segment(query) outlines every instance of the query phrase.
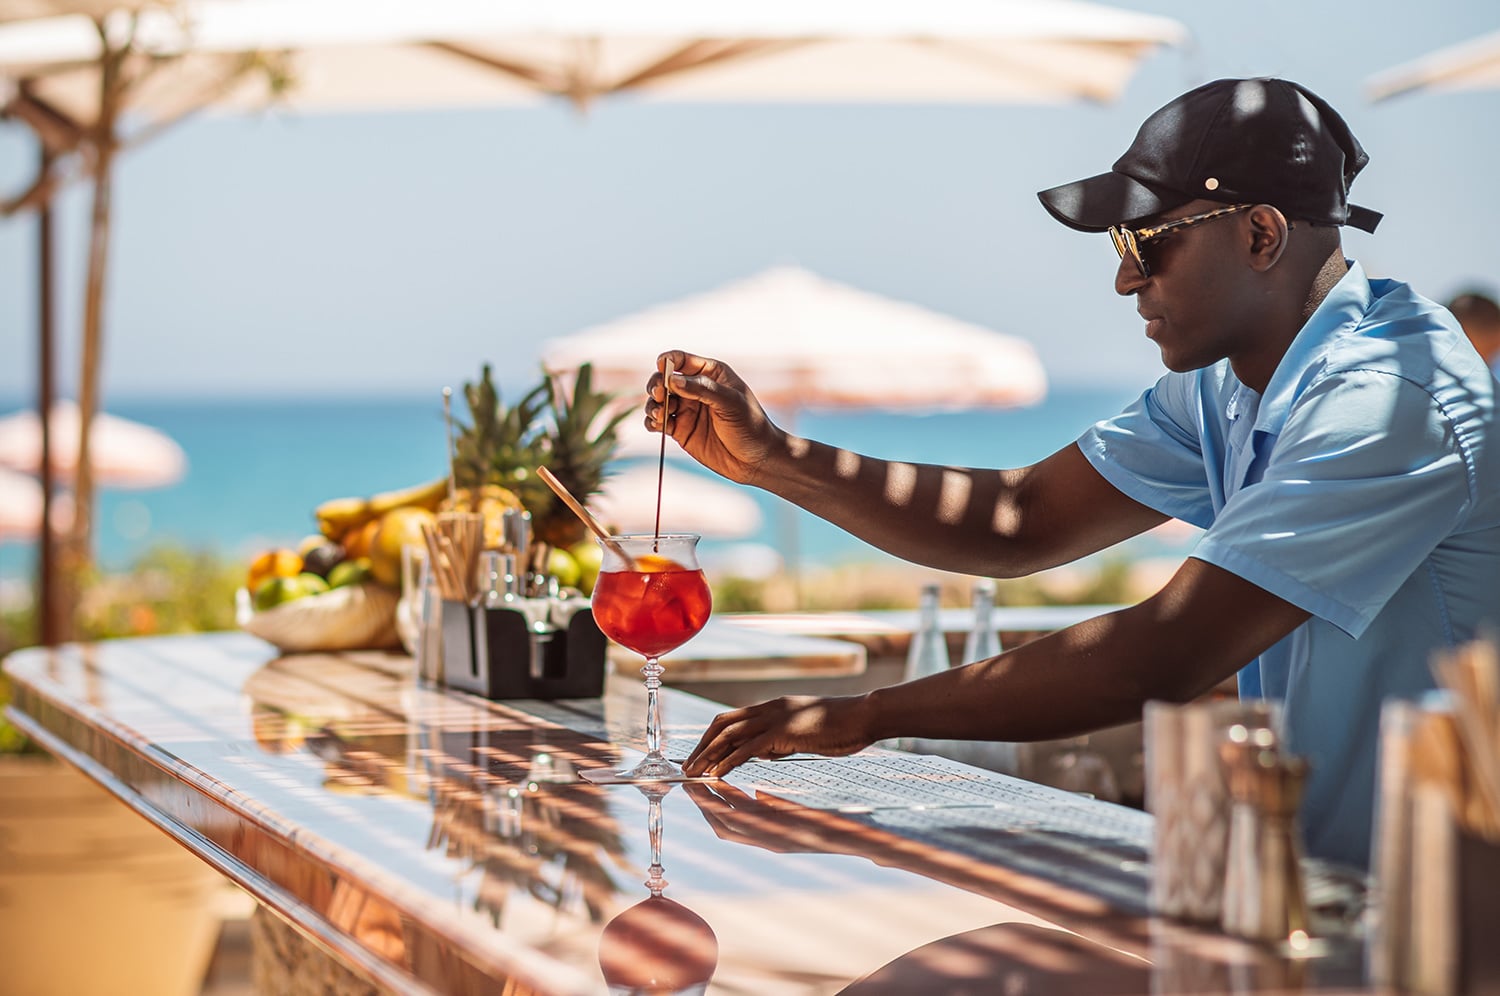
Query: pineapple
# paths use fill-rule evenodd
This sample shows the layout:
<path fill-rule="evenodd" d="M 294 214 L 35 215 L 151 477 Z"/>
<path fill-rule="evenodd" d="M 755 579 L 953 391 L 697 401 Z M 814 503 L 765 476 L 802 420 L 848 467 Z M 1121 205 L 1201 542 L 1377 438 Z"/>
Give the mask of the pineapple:
<path fill-rule="evenodd" d="M 513 407 L 505 408 L 493 382 L 491 365 L 484 364 L 478 384 L 465 384 L 464 393 L 472 422 L 467 425 L 455 420 L 460 432 L 453 442 L 453 468 L 456 487 L 464 489 L 478 488 L 488 483 L 514 490 L 519 477 L 530 473 L 538 463 L 540 429 L 536 420 L 547 407 L 551 388 L 546 382 L 535 388 Z"/>
<path fill-rule="evenodd" d="M 605 414 L 613 395 L 592 390 L 592 367 L 588 364 L 581 365 L 570 388 L 557 377 L 547 377 L 512 407 L 506 408 L 493 382 L 490 364 L 485 364 L 479 382 L 465 385 L 464 391 L 470 414 L 470 423 L 457 422 L 459 433 L 453 442 L 454 472 L 457 487 L 469 493 L 488 492 L 493 498 L 497 488 L 513 494 L 532 515 L 532 533 L 538 543 L 553 547 L 569 547 L 583 538 L 586 528 L 535 474 L 536 467 L 546 465 L 581 502 L 601 489 L 607 466 L 617 449 L 617 427 L 630 410 Z"/>

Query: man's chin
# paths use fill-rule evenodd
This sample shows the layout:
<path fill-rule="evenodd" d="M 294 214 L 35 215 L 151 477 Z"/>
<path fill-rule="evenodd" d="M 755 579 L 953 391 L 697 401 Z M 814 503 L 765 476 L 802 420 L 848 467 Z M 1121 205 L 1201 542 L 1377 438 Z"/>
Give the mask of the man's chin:
<path fill-rule="evenodd" d="M 1162 363 L 1170 371 L 1176 373 L 1185 373 L 1202 369 L 1211 365 L 1211 361 L 1198 360 L 1182 357 L 1172 357 L 1166 351 L 1162 351 Z"/>

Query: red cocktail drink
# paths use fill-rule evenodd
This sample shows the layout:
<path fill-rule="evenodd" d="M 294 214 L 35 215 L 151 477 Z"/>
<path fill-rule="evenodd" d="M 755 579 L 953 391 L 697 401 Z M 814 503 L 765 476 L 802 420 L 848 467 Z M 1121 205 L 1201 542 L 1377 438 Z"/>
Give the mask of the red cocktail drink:
<path fill-rule="evenodd" d="M 664 670 L 658 658 L 679 647 L 703 628 L 711 612 L 711 592 L 697 561 L 696 547 L 699 537 L 693 534 L 634 534 L 601 538 L 603 560 L 592 596 L 592 609 L 595 621 L 605 636 L 647 659 L 642 671 L 647 692 L 646 755 L 634 768 L 617 774 L 624 781 L 663 781 L 682 777 L 681 768 L 664 755 L 659 691 Z"/>
<path fill-rule="evenodd" d="M 641 565 L 638 560 L 637 567 L 646 566 L 646 570 L 601 570 L 593 595 L 593 608 L 595 620 L 605 635 L 627 648 L 648 658 L 656 658 L 680 646 L 702 629 L 710 614 L 711 594 L 702 570 L 690 570 L 674 563 L 661 569 L 653 564 Z"/>

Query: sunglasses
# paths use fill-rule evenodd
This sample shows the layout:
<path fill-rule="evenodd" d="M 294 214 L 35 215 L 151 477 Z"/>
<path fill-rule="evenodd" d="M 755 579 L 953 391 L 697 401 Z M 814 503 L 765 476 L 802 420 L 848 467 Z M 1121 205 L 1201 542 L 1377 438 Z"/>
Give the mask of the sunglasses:
<path fill-rule="evenodd" d="M 1149 278 L 1151 274 L 1150 268 L 1142 254 L 1141 247 L 1181 230 L 1221 217 L 1227 216 L 1251 208 L 1254 204 L 1244 203 L 1229 206 L 1167 222 L 1157 226 L 1132 230 L 1119 225 L 1112 226 L 1107 230 L 1121 259 L 1130 258 L 1143 278 Z"/>

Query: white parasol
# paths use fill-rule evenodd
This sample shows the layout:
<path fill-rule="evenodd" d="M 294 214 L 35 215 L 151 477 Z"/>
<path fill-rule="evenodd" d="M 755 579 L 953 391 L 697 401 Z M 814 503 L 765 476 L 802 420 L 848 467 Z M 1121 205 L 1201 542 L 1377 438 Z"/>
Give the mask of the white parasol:
<path fill-rule="evenodd" d="M 39 532 L 42 513 L 42 492 L 39 483 L 29 476 L 0 468 L 0 542 L 34 540 Z M 53 510 L 54 529 L 65 528 L 71 517 L 71 506 L 65 500 L 60 507 Z"/>
<path fill-rule="evenodd" d="M 702 474 L 668 466 L 663 469 L 661 493 L 661 528 L 674 532 L 692 532 L 713 539 L 737 539 L 753 534 L 763 524 L 760 506 L 739 487 Z M 650 532 L 655 528 L 659 470 L 655 464 L 635 464 L 606 478 L 602 493 L 588 499 L 587 505 L 601 522 L 623 532 Z"/>
<path fill-rule="evenodd" d="M 848 0 L 762 0 L 756 3 L 704 3 L 694 0 L 559 0 L 544 4 L 494 0 L 198 0 L 137 12 L 118 10 L 103 23 L 116 43 L 130 35 L 140 60 L 156 60 L 156 70 L 128 98 L 135 111 L 167 117 L 202 106 L 263 107 L 270 99 L 292 108 L 349 109 L 485 105 L 551 94 L 583 103 L 599 95 L 625 91 L 707 101 L 750 100 L 1042 102 L 1115 99 L 1143 57 L 1161 46 L 1182 44 L 1188 32 L 1175 20 L 1077 0 L 931 0 L 917 5 L 872 4 Z M 82 14 L 15 23 L 0 30 L 0 76 L 27 81 L 31 95 L 66 114 L 91 116 L 98 94 L 99 29 Z M 247 52 L 275 63 L 272 72 L 246 71 Z"/>
<path fill-rule="evenodd" d="M 620 318 L 543 344 L 542 363 L 558 373 L 591 361 L 596 387 L 638 398 L 661 350 L 679 348 L 725 361 L 744 377 L 763 404 L 791 414 L 797 409 L 864 408 L 909 411 L 934 411 L 1027 406 L 1044 398 L 1047 378 L 1030 343 L 915 305 L 830 281 L 797 267 L 779 267 L 720 288 Z"/>
<path fill-rule="evenodd" d="M 1366 80 L 1366 91 L 1372 100 L 1380 101 L 1403 94 L 1425 90 L 1444 92 L 1500 88 L 1500 30 L 1475 39 L 1440 49 L 1414 60 L 1373 75 Z"/>
<path fill-rule="evenodd" d="M 181 447 L 160 430 L 110 414 L 100 414 L 93 419 L 91 449 L 95 476 L 102 485 L 133 489 L 155 488 L 173 484 L 182 478 L 186 469 L 186 457 Z M 22 410 L 0 418 L 0 465 L 34 475 L 39 472 L 41 444 L 40 420 L 34 411 Z M 79 429 L 79 409 L 73 401 L 56 401 L 49 418 L 52 443 L 51 461 L 55 472 L 62 477 L 72 476 L 76 470 Z"/>

